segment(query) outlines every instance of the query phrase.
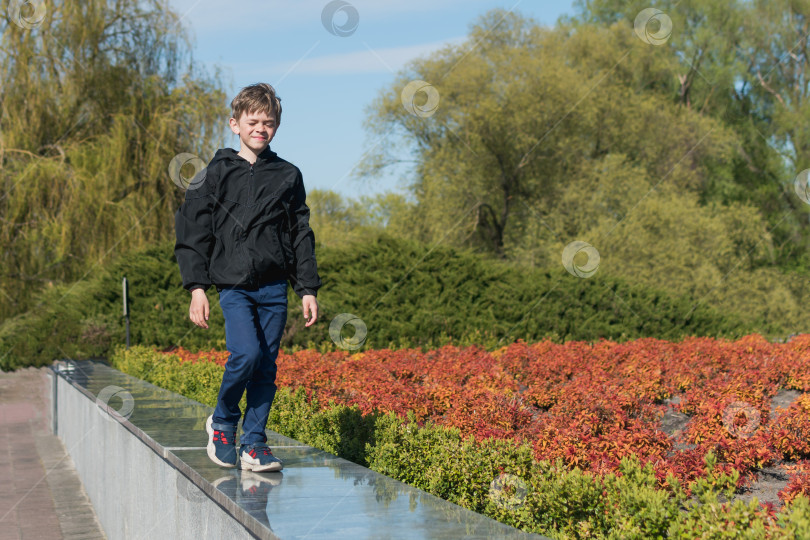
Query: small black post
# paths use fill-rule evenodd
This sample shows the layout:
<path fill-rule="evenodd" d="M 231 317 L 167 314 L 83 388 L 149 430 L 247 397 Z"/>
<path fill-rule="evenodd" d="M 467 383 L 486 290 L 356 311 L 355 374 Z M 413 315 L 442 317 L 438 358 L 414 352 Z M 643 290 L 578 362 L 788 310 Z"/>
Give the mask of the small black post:
<path fill-rule="evenodd" d="M 130 321 L 129 317 L 128 294 L 128 282 L 126 277 L 123 277 L 123 283 L 122 281 L 123 291 L 123 313 L 125 318 L 126 332 L 126 345 L 127 351 L 130 347 Z"/>

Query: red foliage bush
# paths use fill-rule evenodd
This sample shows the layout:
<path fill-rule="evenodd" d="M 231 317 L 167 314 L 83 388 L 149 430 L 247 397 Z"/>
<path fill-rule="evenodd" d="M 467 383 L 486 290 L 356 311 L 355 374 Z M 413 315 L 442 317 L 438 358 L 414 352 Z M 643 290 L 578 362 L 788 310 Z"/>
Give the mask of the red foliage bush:
<path fill-rule="evenodd" d="M 703 455 L 712 450 L 718 457 L 721 468 L 739 470 L 742 483 L 749 481 L 757 469 L 780 459 L 794 460 L 810 457 L 810 395 L 803 396 L 785 411 L 771 411 L 771 400 L 780 388 L 808 391 L 810 383 L 810 335 L 801 335 L 784 344 L 771 343 L 756 334 L 732 342 L 707 338 L 689 338 L 677 343 L 650 338 L 627 342 L 516 343 L 490 353 L 476 346 L 461 348 L 450 345 L 424 353 L 416 349 L 321 353 L 311 350 L 279 355 L 277 385 L 305 389 L 325 407 L 331 402 L 358 406 L 363 412 L 388 411 L 405 416 L 410 410 L 420 422 L 430 421 L 455 428 L 480 440 L 492 437 L 531 443 L 536 459 L 562 459 L 567 465 L 602 474 L 616 471 L 621 458 L 633 454 L 653 465 L 662 487 L 668 473 L 687 483 L 704 473 Z M 810 479 L 803 465 L 795 470 L 790 485 L 780 496 L 789 501 L 799 493 L 810 493 Z M 182 350 L 172 352 L 187 361 L 226 362 L 228 353 L 215 351 L 192 353 Z M 666 433 L 661 422 L 668 411 L 690 415 L 683 432 Z"/>

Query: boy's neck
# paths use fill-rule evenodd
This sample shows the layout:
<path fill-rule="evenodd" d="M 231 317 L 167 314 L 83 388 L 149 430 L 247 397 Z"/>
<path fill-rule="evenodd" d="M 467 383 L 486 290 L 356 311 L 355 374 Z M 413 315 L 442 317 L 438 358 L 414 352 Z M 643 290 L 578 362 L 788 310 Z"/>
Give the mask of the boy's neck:
<path fill-rule="evenodd" d="M 249 148 L 241 148 L 237 155 L 238 155 L 246 160 L 251 164 L 254 164 L 257 159 L 257 155 Z"/>

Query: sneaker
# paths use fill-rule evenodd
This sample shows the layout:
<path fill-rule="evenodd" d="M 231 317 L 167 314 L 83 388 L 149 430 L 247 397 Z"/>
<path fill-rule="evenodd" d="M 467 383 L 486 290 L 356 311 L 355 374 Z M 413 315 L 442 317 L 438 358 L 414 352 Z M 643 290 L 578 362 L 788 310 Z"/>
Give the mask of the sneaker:
<path fill-rule="evenodd" d="M 213 425 L 213 414 L 206 420 L 206 429 L 208 436 L 207 452 L 210 459 L 215 463 L 223 467 L 231 468 L 236 466 L 238 461 L 235 443 L 236 435 L 236 428 L 225 430 L 216 429 Z M 217 423 L 217 428 L 224 427 Z"/>
<path fill-rule="evenodd" d="M 240 448 L 241 469 L 256 472 L 271 472 L 283 470 L 283 462 L 273 455 L 269 447 L 265 444 L 256 444 L 254 445 L 242 445 Z"/>

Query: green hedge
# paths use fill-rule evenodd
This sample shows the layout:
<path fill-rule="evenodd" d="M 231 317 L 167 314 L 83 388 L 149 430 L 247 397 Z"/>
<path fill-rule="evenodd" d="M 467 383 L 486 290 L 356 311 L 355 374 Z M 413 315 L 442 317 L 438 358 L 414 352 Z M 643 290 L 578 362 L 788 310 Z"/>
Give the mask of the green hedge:
<path fill-rule="evenodd" d="M 369 329 L 364 348 L 437 347 L 450 342 L 463 345 L 475 343 L 489 349 L 517 340 L 536 341 L 547 337 L 556 341 L 609 339 L 622 340 L 648 336 L 674 340 L 690 335 L 736 338 L 752 332 L 732 314 L 721 314 L 703 305 L 692 311 L 694 301 L 597 275 L 589 279 L 575 278 L 561 267 L 553 272 L 520 268 L 450 248 L 435 248 L 380 235 L 342 249 L 321 248 L 318 252 L 319 267 L 324 285 L 319 294 L 320 322 L 305 330 L 300 300 L 290 288 L 288 322 L 281 346 L 291 351 L 303 346 L 323 350 L 336 347 L 329 335 L 329 322 L 340 313 L 351 313 L 361 318 Z M 224 350 L 224 321 L 215 289 L 210 289 L 211 314 L 208 331 L 195 327 L 188 318 L 189 293 L 183 289 L 171 242 L 139 253 L 123 257 L 108 267 L 96 269 L 86 281 L 50 288 L 41 294 L 37 307 L 0 325 L 0 369 L 6 370 L 29 365 L 44 365 L 56 358 L 107 357 L 113 344 L 125 342 L 121 302 L 121 279 L 126 276 L 130 284 L 131 339 L 134 344 L 150 345 L 163 349 L 182 346 L 194 351 L 213 347 Z"/>
<path fill-rule="evenodd" d="M 769 522 L 756 500 L 725 502 L 732 499 L 738 476 L 716 473 L 714 456 L 706 455 L 706 476 L 691 485 L 692 497 L 672 478 L 669 491 L 657 489 L 653 469 L 633 459 L 623 459 L 619 474 L 600 477 L 555 463 L 533 461 L 529 445 L 494 439 L 476 443 L 472 438 L 462 438 L 457 430 L 433 425 L 418 425 L 413 418 L 402 418 L 390 413 L 362 415 L 357 408 L 330 403 L 323 411 L 316 397 L 309 401 L 301 388 L 295 393 L 284 387 L 277 392 L 267 428 L 358 463 L 474 511 L 519 528 L 557 538 L 765 538 Z M 180 364 L 178 357 L 161 355 L 146 347 L 134 347 L 128 351 L 118 348 L 112 356 L 113 367 L 213 407 L 224 368 L 212 363 Z M 772 538 L 796 538 L 810 530 L 810 504 L 803 496 L 779 513 L 769 533 Z"/>

